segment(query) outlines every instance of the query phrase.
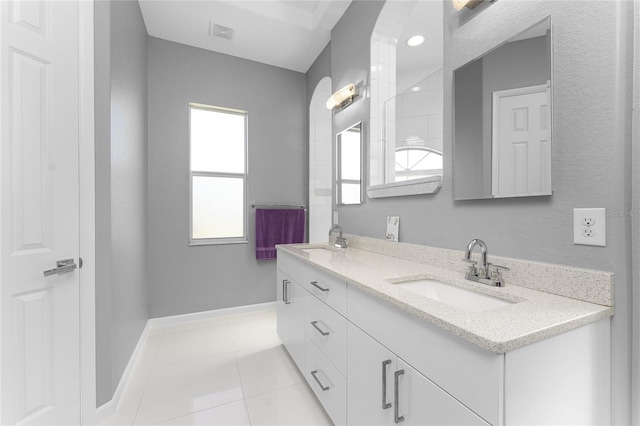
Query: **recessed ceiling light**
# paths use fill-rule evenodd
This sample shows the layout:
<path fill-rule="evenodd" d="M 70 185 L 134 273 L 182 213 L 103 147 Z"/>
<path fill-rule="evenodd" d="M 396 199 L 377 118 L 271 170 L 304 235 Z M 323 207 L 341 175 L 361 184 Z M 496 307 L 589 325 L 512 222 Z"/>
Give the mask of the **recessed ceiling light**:
<path fill-rule="evenodd" d="M 407 40 L 406 44 L 410 47 L 416 47 L 424 43 L 425 39 L 422 35 L 414 35 Z"/>

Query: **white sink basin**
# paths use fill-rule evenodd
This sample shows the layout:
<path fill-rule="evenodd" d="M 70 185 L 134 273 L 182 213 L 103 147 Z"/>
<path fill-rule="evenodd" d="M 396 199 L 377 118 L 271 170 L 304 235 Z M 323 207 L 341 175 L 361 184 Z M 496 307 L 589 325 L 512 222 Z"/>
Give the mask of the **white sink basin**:
<path fill-rule="evenodd" d="M 502 299 L 479 293 L 436 280 L 432 279 L 420 279 L 395 283 L 395 285 L 429 298 L 453 307 L 468 311 L 483 311 L 492 310 L 511 305 L 513 303 Z"/>
<path fill-rule="evenodd" d="M 339 249 L 335 249 L 327 246 L 328 247 L 311 247 L 302 249 L 302 251 L 308 254 L 309 259 L 313 260 L 324 261 L 330 261 L 332 262 L 341 261 L 344 253 L 344 251 L 340 251 Z"/>
<path fill-rule="evenodd" d="M 328 247 L 312 247 L 308 248 L 302 249 L 303 252 L 310 253 L 336 253 L 336 250 L 332 249 Z"/>

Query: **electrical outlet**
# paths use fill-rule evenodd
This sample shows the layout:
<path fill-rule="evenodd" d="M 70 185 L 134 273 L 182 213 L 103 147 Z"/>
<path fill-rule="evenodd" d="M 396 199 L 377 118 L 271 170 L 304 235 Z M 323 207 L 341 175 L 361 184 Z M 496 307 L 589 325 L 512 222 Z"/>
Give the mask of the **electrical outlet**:
<path fill-rule="evenodd" d="M 595 232 L 593 229 L 589 228 L 586 228 L 582 230 L 582 235 L 587 238 L 591 238 L 595 237 Z"/>
<path fill-rule="evenodd" d="M 603 208 L 574 208 L 574 244 L 581 245 L 606 246 L 606 210 Z"/>

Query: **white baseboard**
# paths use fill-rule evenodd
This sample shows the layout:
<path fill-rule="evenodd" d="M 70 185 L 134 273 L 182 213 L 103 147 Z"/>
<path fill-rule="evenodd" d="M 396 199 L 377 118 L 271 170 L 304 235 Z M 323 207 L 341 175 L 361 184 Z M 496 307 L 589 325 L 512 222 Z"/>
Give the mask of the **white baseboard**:
<path fill-rule="evenodd" d="M 150 335 L 153 328 L 175 325 L 195 321 L 262 310 L 276 308 L 276 302 L 269 302 L 258 304 L 241 306 L 214 310 L 149 319 L 139 339 L 122 376 L 111 400 L 97 408 L 96 413 L 96 422 L 100 423 L 115 414 L 123 393 L 135 368 L 136 363 L 148 336 Z"/>
<path fill-rule="evenodd" d="M 147 321 L 134 350 L 121 377 L 117 387 L 111 400 L 97 408 L 96 413 L 96 421 L 99 423 L 105 420 L 116 412 L 123 393 L 135 368 L 135 365 L 141 353 L 151 328 L 148 321 Z"/>
<path fill-rule="evenodd" d="M 192 321 L 202 320 L 225 316 L 251 312 L 268 309 L 272 309 L 276 307 L 276 302 L 268 302 L 259 304 L 249 305 L 213 310 L 193 313 L 170 316 L 149 319 L 147 324 L 153 327 L 161 327 L 179 324 Z"/>

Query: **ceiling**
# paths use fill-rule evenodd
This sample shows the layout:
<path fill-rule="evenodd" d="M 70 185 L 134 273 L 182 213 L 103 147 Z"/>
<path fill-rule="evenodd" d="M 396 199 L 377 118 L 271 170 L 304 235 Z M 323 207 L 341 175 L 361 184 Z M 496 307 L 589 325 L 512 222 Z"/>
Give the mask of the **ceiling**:
<path fill-rule="evenodd" d="M 330 40 L 331 30 L 345 12 L 352 0 L 139 0 L 140 6 L 147 31 L 150 36 L 300 72 L 306 72 Z"/>
<path fill-rule="evenodd" d="M 402 80 L 405 76 L 409 79 L 414 78 L 414 83 L 430 74 L 443 66 L 443 1 L 419 1 L 413 8 L 409 17 L 404 23 L 402 34 L 398 40 L 396 57 L 397 78 Z M 406 40 L 414 35 L 422 35 L 426 41 L 418 47 L 407 47 Z M 406 87 L 398 87 L 399 92 Z M 400 81 L 397 82 L 401 86 Z"/>

